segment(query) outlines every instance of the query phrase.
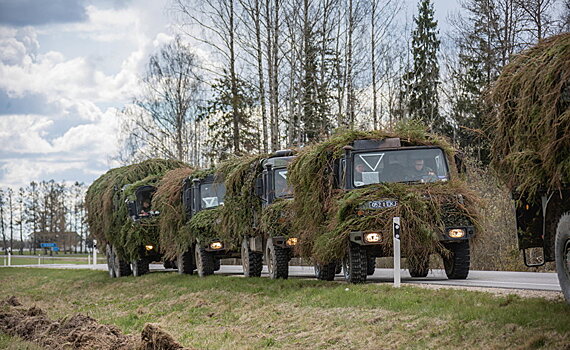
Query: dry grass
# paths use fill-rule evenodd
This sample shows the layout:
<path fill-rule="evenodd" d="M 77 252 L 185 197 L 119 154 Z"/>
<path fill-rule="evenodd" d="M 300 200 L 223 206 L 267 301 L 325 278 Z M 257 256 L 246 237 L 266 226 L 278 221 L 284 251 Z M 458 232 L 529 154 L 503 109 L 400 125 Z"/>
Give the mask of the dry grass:
<path fill-rule="evenodd" d="M 26 305 L 35 304 L 45 309 L 52 318 L 81 312 L 107 324 L 115 324 L 127 333 L 139 333 L 147 322 L 157 323 L 184 345 L 212 349 L 258 349 L 262 348 L 305 349 L 454 348 L 556 348 L 561 349 L 570 344 L 570 310 L 563 302 L 537 299 L 523 299 L 511 296 L 497 297 L 487 293 L 447 290 L 429 290 L 407 286 L 397 290 L 385 285 L 353 285 L 294 279 L 285 281 L 254 278 L 250 279 L 222 276 L 200 279 L 195 276 L 182 276 L 166 273 L 155 273 L 139 278 L 109 279 L 104 272 L 82 271 L 58 271 L 33 269 L 1 269 L 0 274 L 3 295 L 15 294 Z"/>

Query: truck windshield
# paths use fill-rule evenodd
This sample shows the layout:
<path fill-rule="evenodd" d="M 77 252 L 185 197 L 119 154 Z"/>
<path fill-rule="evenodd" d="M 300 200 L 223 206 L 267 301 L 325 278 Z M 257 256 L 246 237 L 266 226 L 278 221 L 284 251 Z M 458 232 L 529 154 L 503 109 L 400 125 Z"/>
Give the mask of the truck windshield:
<path fill-rule="evenodd" d="M 274 177 L 275 185 L 275 198 L 291 197 L 293 193 L 291 185 L 287 181 L 287 169 L 276 169 Z"/>
<path fill-rule="evenodd" d="M 386 182 L 427 182 L 448 181 L 448 175 L 447 163 L 443 151 L 438 148 L 429 148 L 427 149 L 414 149 L 382 151 L 374 151 L 354 154 L 353 163 L 353 179 L 355 187 Z"/>
<path fill-rule="evenodd" d="M 224 183 L 212 183 L 208 184 L 200 184 L 201 204 L 203 209 L 213 208 L 223 204 L 224 202 L 225 191 L 225 187 Z"/>

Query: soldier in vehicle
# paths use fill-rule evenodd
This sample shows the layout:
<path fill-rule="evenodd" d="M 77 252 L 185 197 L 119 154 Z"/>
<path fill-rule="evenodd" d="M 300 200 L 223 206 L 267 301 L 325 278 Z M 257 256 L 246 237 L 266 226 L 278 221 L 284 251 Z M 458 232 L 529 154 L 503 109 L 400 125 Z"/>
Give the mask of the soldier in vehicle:
<path fill-rule="evenodd" d="M 357 182 L 361 182 L 363 181 L 363 177 L 362 174 L 365 170 L 365 164 L 362 162 L 357 162 L 355 166 L 354 181 Z"/>
<path fill-rule="evenodd" d="M 148 216 L 150 211 L 150 204 L 148 200 L 144 200 L 142 204 L 142 210 L 141 208 L 140 216 Z"/>
<path fill-rule="evenodd" d="M 413 181 L 419 180 L 432 181 L 438 180 L 437 179 L 435 172 L 430 168 L 425 165 L 424 159 L 415 159 L 413 167 L 410 172 L 409 179 Z"/>

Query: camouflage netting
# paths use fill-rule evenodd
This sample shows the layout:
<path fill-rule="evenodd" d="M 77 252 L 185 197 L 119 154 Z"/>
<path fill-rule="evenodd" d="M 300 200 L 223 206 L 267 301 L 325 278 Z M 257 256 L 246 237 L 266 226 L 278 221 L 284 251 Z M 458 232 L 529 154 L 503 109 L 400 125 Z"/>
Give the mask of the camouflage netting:
<path fill-rule="evenodd" d="M 567 33 L 544 40 L 534 47 L 519 54 L 505 67 L 490 91 L 489 100 L 494 109 L 493 121 L 491 127 L 495 136 L 492 144 L 493 164 L 498 173 L 511 189 L 532 195 L 545 185 L 550 189 L 557 189 L 570 181 L 570 35 Z"/>
<path fill-rule="evenodd" d="M 192 243 L 191 238 L 182 234 L 182 228 L 186 223 L 185 209 L 182 200 L 183 181 L 194 173 L 193 169 L 187 166 L 185 166 L 168 171 L 162 178 L 158 184 L 157 190 L 152 199 L 152 205 L 154 209 L 159 211 L 161 215 L 157 218 L 160 235 L 159 241 L 161 252 L 165 254 L 165 258 L 172 260 L 187 247 Z"/>
<path fill-rule="evenodd" d="M 313 258 L 315 261 L 325 263 L 340 259 L 345 255 L 348 234 L 352 231 L 379 230 L 384 233 L 386 254 L 389 255 L 392 248 L 391 235 L 392 216 L 402 217 L 402 253 L 409 258 L 409 264 L 434 252 L 444 253 L 439 242 L 440 234 L 447 220 L 453 216 L 466 223 L 477 223 L 476 199 L 458 175 L 455 169 L 453 149 L 446 141 L 436 136 L 427 134 L 423 128 L 414 123 L 399 124 L 394 133 L 379 131 L 368 132 L 348 131 L 337 133 L 328 141 L 303 149 L 289 168 L 289 180 L 293 186 L 296 198 L 294 204 L 295 215 L 294 226 L 300 234 L 300 252 L 302 256 Z M 348 191 L 334 189 L 333 165 L 334 159 L 343 156 L 343 147 L 358 139 L 382 139 L 389 137 L 400 137 L 402 146 L 423 145 L 440 146 L 446 153 L 450 163 L 452 182 L 409 185 L 399 183 L 374 185 Z M 398 199 L 398 207 L 368 212 L 363 216 L 356 216 L 357 206 L 366 201 L 381 198 Z"/>
<path fill-rule="evenodd" d="M 262 209 L 260 224 L 260 229 L 265 237 L 285 236 L 287 238 L 291 236 L 296 236 L 295 232 L 292 228 L 292 224 L 294 221 L 294 201 L 291 199 L 276 199 L 273 203 Z"/>
<path fill-rule="evenodd" d="M 255 220 L 259 219 L 261 208 L 261 199 L 255 195 L 254 190 L 256 177 L 263 172 L 260 161 L 268 156 L 256 155 L 258 156 L 248 156 L 231 159 L 220 165 L 219 172 L 225 176 L 226 195 L 221 213 L 221 231 L 226 233 L 238 245 L 244 236 L 252 236 L 259 233 L 253 231 Z"/>
<path fill-rule="evenodd" d="M 132 260 L 138 258 L 138 248 L 150 240 L 157 242 L 158 236 L 155 219 L 146 220 L 141 224 L 134 224 L 129 217 L 125 201 L 126 197 L 132 194 L 136 187 L 148 184 L 155 185 L 161 176 L 168 170 L 185 166 L 182 162 L 170 160 L 152 159 L 143 162 L 110 170 L 96 180 L 88 189 L 85 200 L 87 212 L 87 220 L 91 233 L 98 241 L 99 246 L 104 248 L 107 243 L 114 245 L 118 250 L 119 255 L 128 260 Z M 135 184 L 126 189 L 123 194 L 120 190 L 127 184 Z"/>

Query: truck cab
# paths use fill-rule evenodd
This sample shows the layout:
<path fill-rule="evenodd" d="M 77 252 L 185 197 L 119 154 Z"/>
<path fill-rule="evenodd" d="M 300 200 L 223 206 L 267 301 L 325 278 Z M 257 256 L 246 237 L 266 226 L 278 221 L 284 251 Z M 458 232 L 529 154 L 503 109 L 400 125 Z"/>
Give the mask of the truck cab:
<path fill-rule="evenodd" d="M 156 223 L 149 220 L 159 215 L 158 211 L 153 210 L 151 205 L 153 196 L 157 190 L 155 186 L 149 185 L 140 186 L 135 189 L 129 194 L 132 184 L 123 186 L 120 196 L 124 198 L 129 217 L 133 220 L 133 224 L 145 226 L 143 242 L 138 249 L 138 259 L 133 261 L 127 262 L 117 261 L 115 265 L 122 268 L 127 275 L 132 273 L 135 276 L 141 276 L 149 272 L 149 263 L 156 261 L 161 261 L 163 257 L 159 250 L 158 241 L 158 235 L 153 233 L 157 230 Z M 172 267 L 172 262 L 166 260 L 164 263 L 165 268 Z"/>
<path fill-rule="evenodd" d="M 421 186 L 426 183 L 441 182 L 445 183 L 450 180 L 451 174 L 448 161 L 444 150 L 436 146 L 403 145 L 399 138 L 387 138 L 379 140 L 355 140 L 352 144 L 344 146 L 344 155 L 334 161 L 335 184 L 337 188 L 349 191 L 380 183 L 403 183 L 413 186 Z M 370 227 L 366 231 L 350 231 L 347 253 L 342 262 L 345 277 L 348 281 L 356 283 L 365 281 L 367 275 L 373 274 L 377 257 L 388 256 L 389 249 L 385 249 L 386 239 L 392 232 L 383 232 L 380 228 Z M 451 253 L 443 257 L 448 278 L 461 279 L 466 278 L 469 270 L 469 240 L 476 233 L 471 222 L 445 220 L 446 226 L 440 234 L 440 241 Z M 398 206 L 399 198 L 379 198 L 364 202 L 358 207 L 356 215 L 363 216 L 372 211 L 384 210 Z M 425 277 L 429 271 L 429 255 L 409 271 L 412 277 Z M 315 266 L 316 277 L 324 279 L 332 279 L 333 266 Z"/>
<path fill-rule="evenodd" d="M 159 211 L 153 211 L 151 207 L 151 203 L 152 197 L 156 191 L 156 187 L 149 185 L 144 186 L 140 186 L 134 191 L 133 195 L 128 197 L 125 201 L 127 206 L 128 213 L 132 220 L 136 222 L 142 219 L 147 219 L 159 215 Z M 123 188 L 123 192 L 124 190 L 127 188 Z"/>
<path fill-rule="evenodd" d="M 224 183 L 220 177 L 214 174 L 210 174 L 203 178 L 197 178 L 189 177 L 183 182 L 182 200 L 187 221 L 189 221 L 202 211 L 211 210 L 223 205 L 226 191 Z M 220 259 L 234 256 L 236 253 L 229 249 L 229 245 L 218 237 L 211 237 L 208 239 L 196 240 L 193 246 L 185 253 L 178 257 L 178 262 L 179 272 L 184 273 L 192 273 L 195 267 L 200 276 L 207 276 L 212 274 L 220 268 Z"/>
<path fill-rule="evenodd" d="M 281 150 L 275 152 L 267 158 L 261 160 L 260 165 L 263 170 L 256 180 L 254 192 L 261 201 L 262 210 L 256 218 L 255 234 L 244 238 L 242 243 L 241 256 L 244 273 L 247 277 L 259 276 L 262 268 L 262 257 L 265 256 L 270 278 L 288 278 L 288 265 L 291 258 L 295 253 L 294 248 L 298 241 L 297 237 L 287 237 L 284 232 L 277 235 L 273 235 L 262 230 L 259 223 L 263 211 L 278 201 L 293 200 L 293 192 L 292 187 L 287 180 L 288 166 L 295 158 L 294 152 L 290 150 Z"/>

